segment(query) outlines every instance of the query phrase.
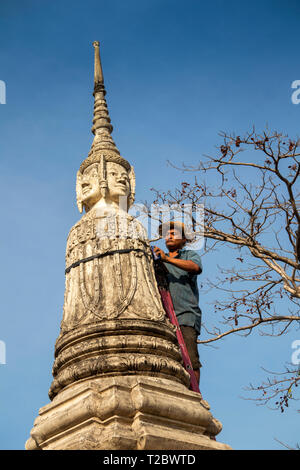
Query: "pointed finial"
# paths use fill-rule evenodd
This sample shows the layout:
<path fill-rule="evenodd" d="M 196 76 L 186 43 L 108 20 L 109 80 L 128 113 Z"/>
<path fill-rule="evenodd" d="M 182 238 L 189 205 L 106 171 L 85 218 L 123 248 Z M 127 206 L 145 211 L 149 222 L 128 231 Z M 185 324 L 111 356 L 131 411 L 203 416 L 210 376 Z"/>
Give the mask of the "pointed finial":
<path fill-rule="evenodd" d="M 99 41 L 95 41 L 93 42 L 94 50 L 94 58 L 94 86 L 95 92 L 98 85 L 102 85 L 104 84 L 102 67 L 101 63 L 100 54 L 100 45 Z"/>
<path fill-rule="evenodd" d="M 108 161 L 117 163 L 123 166 L 127 171 L 131 171 L 131 165 L 122 157 L 111 135 L 113 128 L 111 122 L 105 97 L 106 93 L 104 85 L 103 75 L 100 57 L 100 53 L 99 49 L 100 45 L 98 41 L 94 41 L 93 44 L 95 50 L 94 79 L 94 107 L 92 132 L 94 135 L 94 139 L 88 156 L 81 164 L 79 172 L 82 174 L 86 167 L 94 163 L 100 163 L 99 168 L 99 176 L 102 189 L 105 193 L 106 187 L 105 162 Z"/>
<path fill-rule="evenodd" d="M 95 135 L 98 128 L 102 132 L 105 128 L 110 135 L 114 127 L 111 124 L 109 115 L 105 98 L 106 93 L 104 85 L 103 74 L 100 56 L 100 45 L 99 41 L 93 41 L 94 51 L 94 90 L 93 94 L 95 98 L 94 109 L 94 115 L 92 131 Z M 114 142 L 112 146 L 115 146 Z M 108 138 L 111 140 L 111 137 Z"/>

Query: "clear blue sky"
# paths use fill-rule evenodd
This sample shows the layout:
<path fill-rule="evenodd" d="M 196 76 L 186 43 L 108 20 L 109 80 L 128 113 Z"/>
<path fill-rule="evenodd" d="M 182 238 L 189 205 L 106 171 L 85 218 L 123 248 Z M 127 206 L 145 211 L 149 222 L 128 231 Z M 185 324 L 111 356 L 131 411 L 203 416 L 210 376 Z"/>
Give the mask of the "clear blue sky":
<path fill-rule="evenodd" d="M 242 133 L 255 124 L 259 130 L 266 125 L 294 136 L 299 132 L 300 106 L 291 103 L 291 82 L 300 79 L 299 31 L 300 3 L 295 0 L 236 1 L 168 0 L 71 0 L 12 0 L 0 3 L 0 80 L 6 81 L 7 103 L 0 106 L 1 191 L 2 221 L 0 235 L 1 249 L 1 310 L 0 339 L 6 343 L 7 365 L 0 365 L 0 449 L 23 449 L 40 407 L 47 404 L 55 342 L 62 316 L 64 288 L 64 254 L 68 231 L 79 218 L 75 197 L 75 174 L 91 146 L 93 59 L 92 41 L 99 40 L 102 45 L 102 58 L 109 110 L 114 128 L 113 136 L 123 156 L 135 166 L 137 177 L 137 201 L 151 198 L 150 188 L 167 189 L 181 179 L 182 175 L 167 166 L 166 159 L 194 164 L 219 143 L 218 132 L 224 130 Z M 279 339 L 262 337 L 255 333 L 247 339 L 231 336 L 218 345 L 218 349 L 201 348 L 201 357 L 204 364 L 201 381 L 203 394 L 210 403 L 214 415 L 222 421 L 224 429 L 218 438 L 236 449 L 281 449 L 275 438 L 292 445 L 299 441 L 299 416 L 296 405 L 283 414 L 241 399 L 248 382 L 257 383 L 264 377 L 261 367 L 279 371 L 284 361 L 290 361 L 292 340 L 300 339 L 300 333 L 296 331 Z M 205 258 L 203 276 L 214 276 L 217 257 Z M 211 296 L 200 298 L 203 315 L 209 319 Z"/>

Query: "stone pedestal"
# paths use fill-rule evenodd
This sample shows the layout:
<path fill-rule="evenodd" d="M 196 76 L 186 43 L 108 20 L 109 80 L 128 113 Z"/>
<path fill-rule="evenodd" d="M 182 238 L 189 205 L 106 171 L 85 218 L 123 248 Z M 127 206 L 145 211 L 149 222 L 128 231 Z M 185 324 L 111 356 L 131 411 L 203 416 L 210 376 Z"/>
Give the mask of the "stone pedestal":
<path fill-rule="evenodd" d="M 51 450 L 159 450 L 230 450 L 229 446 L 213 439 L 221 431 L 221 425 L 210 413 L 208 403 L 200 398 L 199 394 L 189 390 L 183 385 L 167 379 L 136 375 L 88 379 L 78 382 L 66 388 L 55 397 L 51 403 L 41 408 L 26 446 L 28 450 L 40 449 Z"/>
<path fill-rule="evenodd" d="M 79 326 L 67 332 L 62 331 L 56 342 L 55 353 L 56 357 L 53 368 L 53 380 L 49 393 L 52 402 L 40 409 L 31 432 L 31 437 L 26 444 L 27 450 L 76 450 L 159 450 L 230 449 L 227 445 L 215 441 L 215 436 L 221 431 L 222 425 L 210 413 L 208 404 L 199 394 L 189 390 L 189 375 L 183 366 L 174 326 L 164 317 L 163 321 L 128 319 L 108 320 Z"/>

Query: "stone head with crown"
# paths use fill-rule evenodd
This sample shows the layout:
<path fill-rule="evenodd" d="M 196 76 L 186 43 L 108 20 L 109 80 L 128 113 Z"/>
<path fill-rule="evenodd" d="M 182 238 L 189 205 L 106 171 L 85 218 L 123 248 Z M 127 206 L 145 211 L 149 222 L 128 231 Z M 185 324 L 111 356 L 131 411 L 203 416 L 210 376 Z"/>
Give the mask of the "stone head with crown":
<path fill-rule="evenodd" d="M 127 211 L 134 202 L 134 195 L 135 179 L 133 167 L 128 168 L 115 160 L 110 159 L 108 153 L 102 153 L 96 161 L 90 163 L 82 169 L 79 170 L 77 174 L 76 190 L 78 210 L 82 213 L 83 209 L 87 212 L 92 209 L 102 208 L 107 206 L 113 209 L 121 209 Z"/>
<path fill-rule="evenodd" d="M 95 100 L 94 107 L 94 114 L 92 131 L 94 135 L 94 140 L 88 156 L 81 165 L 77 173 L 76 190 L 78 208 L 81 214 L 84 208 L 87 213 L 92 209 L 99 209 L 107 207 L 117 210 L 121 209 L 127 211 L 134 202 L 135 192 L 135 176 L 133 167 L 122 157 L 113 140 L 111 134 L 113 128 L 110 119 L 105 98 L 105 90 L 99 48 L 99 42 L 95 41 L 93 44 L 95 51 L 94 96 Z"/>

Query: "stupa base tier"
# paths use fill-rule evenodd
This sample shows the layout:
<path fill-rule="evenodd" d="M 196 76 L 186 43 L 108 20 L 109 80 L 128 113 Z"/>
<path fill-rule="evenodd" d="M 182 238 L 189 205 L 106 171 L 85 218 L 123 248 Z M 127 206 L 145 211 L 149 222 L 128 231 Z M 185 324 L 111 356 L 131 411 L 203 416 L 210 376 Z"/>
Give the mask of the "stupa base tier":
<path fill-rule="evenodd" d="M 56 396 L 52 402 L 41 409 L 32 429 L 30 438 L 26 443 L 26 450 L 220 450 L 230 450 L 229 446 L 216 441 L 215 437 L 221 430 L 222 426 L 210 413 L 208 403 L 201 399 L 200 395 L 189 390 L 183 385 L 167 379 L 139 376 L 118 376 L 120 377 L 95 378 L 77 382 L 67 387 Z"/>
<path fill-rule="evenodd" d="M 53 380 L 49 392 L 49 396 L 51 400 L 66 387 L 77 381 L 85 380 L 93 376 L 103 377 L 138 375 L 152 376 L 170 379 L 189 387 L 190 376 L 183 366 L 182 359 L 177 340 L 175 327 L 169 321 L 159 322 L 148 320 L 121 318 L 117 320 L 108 320 L 81 326 L 70 331 L 61 333 L 56 343 L 55 353 L 56 357 L 53 367 Z"/>

